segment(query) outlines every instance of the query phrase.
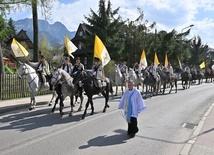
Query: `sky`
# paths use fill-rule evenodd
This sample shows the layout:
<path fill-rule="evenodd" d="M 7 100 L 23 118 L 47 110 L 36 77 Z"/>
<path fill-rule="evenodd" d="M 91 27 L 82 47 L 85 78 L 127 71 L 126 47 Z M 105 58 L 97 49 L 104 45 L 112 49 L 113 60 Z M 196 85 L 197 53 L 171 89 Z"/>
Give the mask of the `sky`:
<path fill-rule="evenodd" d="M 111 0 L 112 5 L 112 9 L 120 8 L 119 13 L 123 20 L 130 19 L 130 21 L 135 20 L 139 15 L 137 8 L 140 8 L 144 13 L 144 20 L 148 20 L 150 22 L 156 22 L 156 27 L 157 31 L 165 30 L 165 31 L 169 32 L 175 29 L 178 33 L 187 31 L 187 27 L 193 24 L 194 25 L 191 29 L 190 33 L 187 37 L 189 40 L 195 36 L 200 36 L 204 45 L 206 44 L 210 47 L 214 48 L 214 0 Z M 53 4 L 52 2 L 51 19 L 47 22 L 52 23 L 59 21 L 63 23 L 69 31 L 76 31 L 78 27 L 79 23 L 86 22 L 84 16 L 90 16 L 90 9 L 97 13 L 99 0 L 56 0 Z M 32 16 L 30 8 L 25 8 L 23 7 L 22 11 L 11 12 L 11 14 L 7 18 L 11 17 L 13 20 L 17 20 L 27 18 L 32 18 Z M 41 15 L 41 11 L 39 11 L 39 18 L 43 19 L 45 18 Z"/>

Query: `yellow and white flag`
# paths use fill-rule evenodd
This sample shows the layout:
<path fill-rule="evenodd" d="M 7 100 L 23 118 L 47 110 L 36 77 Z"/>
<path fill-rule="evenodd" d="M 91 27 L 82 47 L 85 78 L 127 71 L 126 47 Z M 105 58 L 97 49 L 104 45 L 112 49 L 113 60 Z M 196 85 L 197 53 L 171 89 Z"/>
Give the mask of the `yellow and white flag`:
<path fill-rule="evenodd" d="M 205 68 L 205 62 L 204 61 L 198 66 L 202 69 Z"/>
<path fill-rule="evenodd" d="M 100 39 L 96 34 L 95 36 L 94 51 L 94 57 L 95 57 L 99 58 L 102 62 L 102 66 L 104 67 L 111 59 L 109 54 L 106 48 Z"/>
<path fill-rule="evenodd" d="M 165 62 L 164 66 L 167 67 L 168 67 L 168 57 L 166 52 L 165 57 Z"/>
<path fill-rule="evenodd" d="M 11 45 L 12 50 L 15 56 L 18 57 L 27 57 L 29 54 L 27 50 L 17 41 L 15 41 L 17 40 L 13 38 Z"/>
<path fill-rule="evenodd" d="M 179 57 L 177 57 L 180 69 L 182 70 L 182 67 Z"/>
<path fill-rule="evenodd" d="M 148 65 L 146 58 L 145 51 L 143 49 L 140 61 L 140 66 L 146 68 Z"/>
<path fill-rule="evenodd" d="M 73 58 L 75 57 L 71 54 L 74 52 L 78 49 L 69 39 L 66 35 L 65 38 L 65 44 L 68 54 Z"/>
<path fill-rule="evenodd" d="M 160 65 L 157 55 L 155 51 L 154 61 L 154 65 L 157 66 L 158 66 L 159 63 Z"/>

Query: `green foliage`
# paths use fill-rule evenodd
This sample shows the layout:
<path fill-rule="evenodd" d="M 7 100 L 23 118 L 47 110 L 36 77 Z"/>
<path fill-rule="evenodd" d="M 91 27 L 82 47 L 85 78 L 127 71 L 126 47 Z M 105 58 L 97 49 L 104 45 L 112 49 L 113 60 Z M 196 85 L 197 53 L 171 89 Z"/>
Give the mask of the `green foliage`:
<path fill-rule="evenodd" d="M 85 16 L 85 18 L 89 24 L 85 23 L 86 27 L 89 31 L 92 34 L 87 38 L 87 42 L 86 47 L 91 50 L 93 51 L 94 45 L 94 38 L 96 34 L 100 39 L 101 39 L 108 51 L 112 59 L 118 58 L 120 53 L 122 52 L 124 46 L 122 45 L 124 44 L 123 37 L 123 33 L 122 29 L 123 25 L 121 19 L 121 18 L 118 14 L 119 8 L 112 10 L 110 1 L 109 0 L 106 7 L 105 0 L 100 0 L 99 3 L 99 8 L 97 13 L 95 13 L 92 9 L 91 11 L 91 15 L 88 17 Z"/>
<path fill-rule="evenodd" d="M 105 66 L 104 67 L 105 76 L 111 79 L 114 79 L 115 66 L 115 62 L 112 60 Z"/>

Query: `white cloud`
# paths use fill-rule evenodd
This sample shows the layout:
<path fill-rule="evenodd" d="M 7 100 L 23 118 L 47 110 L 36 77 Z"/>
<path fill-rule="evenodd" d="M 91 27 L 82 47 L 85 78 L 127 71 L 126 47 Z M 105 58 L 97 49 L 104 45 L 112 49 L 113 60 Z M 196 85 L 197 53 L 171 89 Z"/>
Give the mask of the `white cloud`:
<path fill-rule="evenodd" d="M 144 19 L 146 19 L 150 22 L 157 22 L 157 28 L 160 32 L 161 29 L 165 30 L 170 31 L 174 29 L 179 32 L 185 27 L 189 25 L 194 24 L 191 31 L 190 36 L 196 35 L 200 35 L 202 39 L 202 42 L 206 43 L 210 46 L 214 47 L 214 43 L 212 37 L 213 36 L 214 20 L 213 14 L 214 14 L 214 0 L 181 0 L 177 1 L 167 0 L 111 0 L 113 10 L 120 6 L 119 13 L 124 20 L 128 18 L 131 20 L 135 20 L 139 15 L 137 8 L 141 8 L 144 13 Z M 85 22 L 84 15 L 89 16 L 90 12 L 90 8 L 97 13 L 99 0 L 77 0 L 73 1 L 67 0 L 68 1 L 62 0 L 53 3 L 52 16 L 53 21 L 48 22 L 53 22 L 60 21 L 71 31 L 76 31 L 80 22 L 81 24 L 83 20 Z M 16 18 L 17 21 L 19 15 L 23 15 L 19 17 L 21 18 L 27 16 L 24 14 L 17 14 L 10 15 Z M 65 1 L 65 3 L 61 2 Z M 38 16 L 41 17 L 41 15 Z"/>

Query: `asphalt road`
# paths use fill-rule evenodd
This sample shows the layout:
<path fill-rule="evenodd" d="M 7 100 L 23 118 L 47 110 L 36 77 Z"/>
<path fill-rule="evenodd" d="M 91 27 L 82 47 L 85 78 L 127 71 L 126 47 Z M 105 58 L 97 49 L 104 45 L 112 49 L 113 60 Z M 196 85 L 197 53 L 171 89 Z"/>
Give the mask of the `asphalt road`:
<path fill-rule="evenodd" d="M 137 134 L 135 138 L 130 139 L 126 134 L 127 124 L 117 107 L 121 96 L 119 96 L 109 102 L 110 106 L 106 113 L 102 113 L 104 102 L 104 98 L 97 98 L 94 100 L 95 106 L 95 114 L 90 117 L 90 108 L 84 121 L 80 119 L 83 112 L 75 112 L 73 116 L 68 116 L 69 112 L 69 98 L 65 102 L 65 115 L 61 117 L 58 111 L 51 113 L 51 107 L 47 107 L 46 105 L 40 106 L 35 110 L 30 112 L 26 109 L 11 112 L 0 117 L 0 154 L 15 155 L 90 155 L 108 155 L 112 154 L 123 155 L 178 155 L 192 134 L 194 126 L 198 124 L 201 118 L 214 100 L 214 87 L 213 83 L 194 86 L 187 90 L 179 90 L 177 94 L 174 93 L 165 95 L 159 95 L 146 100 L 147 109 L 141 113 L 138 121 L 138 125 L 140 130 Z M 187 123 L 187 127 L 184 127 L 185 123 Z M 79 108 L 76 105 L 75 109 Z"/>

